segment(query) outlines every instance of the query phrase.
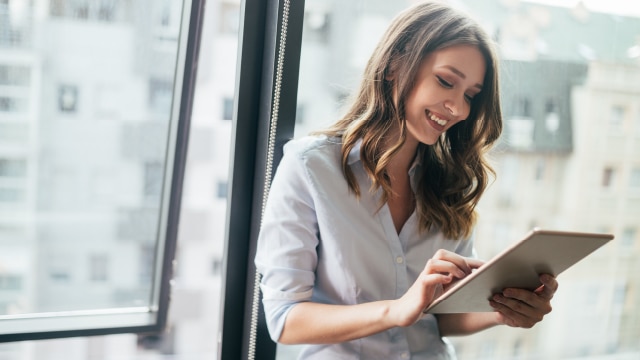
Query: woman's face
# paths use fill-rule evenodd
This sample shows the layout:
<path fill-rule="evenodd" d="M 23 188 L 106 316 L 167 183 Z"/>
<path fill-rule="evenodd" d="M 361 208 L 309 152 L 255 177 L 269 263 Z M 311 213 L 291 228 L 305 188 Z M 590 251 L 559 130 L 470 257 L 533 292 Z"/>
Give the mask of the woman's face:
<path fill-rule="evenodd" d="M 442 134 L 457 123 L 466 119 L 469 114 L 473 98 L 481 91 L 486 69 L 484 57 L 477 47 L 468 45 L 460 45 L 438 50 L 428 55 L 420 66 L 415 84 L 406 100 L 405 107 L 405 117 L 407 124 L 407 141 L 424 143 L 430 145 L 434 144 Z"/>

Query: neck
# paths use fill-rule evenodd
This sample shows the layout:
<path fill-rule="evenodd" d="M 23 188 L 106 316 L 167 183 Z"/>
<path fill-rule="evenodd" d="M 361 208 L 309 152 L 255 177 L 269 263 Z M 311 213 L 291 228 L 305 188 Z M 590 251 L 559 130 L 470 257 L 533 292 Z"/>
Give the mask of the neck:
<path fill-rule="evenodd" d="M 410 136 L 408 136 L 399 151 L 395 154 L 391 162 L 387 166 L 387 172 L 396 175 L 407 175 L 410 168 L 414 160 L 418 146 L 418 141 Z M 398 129 L 390 138 L 390 144 L 396 143 L 400 135 Z"/>

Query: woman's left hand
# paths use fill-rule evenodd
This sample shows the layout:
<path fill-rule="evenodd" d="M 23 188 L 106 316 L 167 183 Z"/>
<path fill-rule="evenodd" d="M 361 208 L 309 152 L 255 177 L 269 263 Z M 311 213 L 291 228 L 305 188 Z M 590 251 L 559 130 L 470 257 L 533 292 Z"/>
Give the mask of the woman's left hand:
<path fill-rule="evenodd" d="M 554 295 L 558 287 L 558 283 L 554 277 L 548 274 L 544 274 L 539 277 L 543 285 L 533 291 L 523 289 L 511 288 L 507 288 L 500 294 L 495 294 L 490 301 L 491 306 L 498 312 L 498 322 L 513 327 L 530 328 L 542 320 L 545 315 L 551 312 L 552 308 L 550 302 Z"/>

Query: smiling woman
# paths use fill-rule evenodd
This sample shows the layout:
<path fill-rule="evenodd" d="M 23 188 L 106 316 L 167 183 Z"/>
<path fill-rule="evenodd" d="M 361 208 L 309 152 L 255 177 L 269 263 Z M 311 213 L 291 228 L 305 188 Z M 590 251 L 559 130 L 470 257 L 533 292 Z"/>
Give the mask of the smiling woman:
<path fill-rule="evenodd" d="M 602 249 L 581 268 L 562 275 L 560 291 L 553 300 L 554 312 L 531 330 L 522 333 L 496 328 L 470 337 L 451 338 L 461 359 L 559 358 L 564 357 L 588 358 L 612 352 L 630 359 L 638 356 L 639 348 L 631 339 L 640 335 L 633 309 L 640 280 L 630 268 L 638 265 L 639 233 L 635 219 L 640 212 L 632 183 L 638 137 L 634 131 L 639 128 L 640 106 L 631 88 L 625 89 L 623 78 L 631 85 L 638 75 L 637 57 L 633 57 L 640 21 L 632 16 L 632 5 L 625 1 L 623 17 L 597 12 L 589 1 L 584 1 L 587 11 L 572 7 L 560 7 L 561 1 L 546 6 L 534 1 L 461 1 L 455 2 L 478 19 L 500 46 L 502 107 L 505 120 L 505 131 L 491 155 L 497 174 L 496 182 L 488 188 L 478 206 L 481 210 L 476 233 L 478 254 L 488 259 L 536 225 L 556 229 L 633 234 L 633 255 L 621 258 L 615 242 Z M 331 19 L 319 28 L 305 26 L 301 58 L 301 86 L 298 93 L 299 113 L 295 130 L 297 138 L 326 127 L 332 119 L 343 117 L 345 100 L 357 90 L 357 81 L 365 66 L 361 54 L 373 52 L 372 41 L 380 36 L 395 14 L 411 2 L 348 2 L 336 7 L 326 1 L 306 0 L 306 17 Z M 279 345 L 279 359 L 293 359 L 298 348 Z M 604 168 L 615 175 L 607 187 L 600 187 Z M 417 111 L 418 124 L 424 124 L 426 116 L 425 106 Z M 433 121 L 444 123 L 446 112 L 435 115 Z M 599 292 L 595 299 L 586 295 L 588 290 Z M 618 140 L 630 147 L 625 150 L 615 145 Z M 613 204 L 625 204 L 625 211 Z M 484 88 L 472 102 L 485 93 Z M 568 340 L 565 333 L 575 334 Z"/>
<path fill-rule="evenodd" d="M 224 0 L 196 1 L 4 1 L 0 1 L 0 330 L 0 358 L 32 360 L 139 359 L 274 359 L 276 346 L 267 332 L 253 260 L 264 200 L 268 196 L 272 171 L 279 163 L 284 142 L 327 127 L 345 114 L 345 100 L 356 92 L 369 55 L 393 16 L 416 1 L 356 0 Z M 474 233 L 478 257 L 488 259 L 532 227 L 615 233 L 617 239 L 561 278 L 562 285 L 552 302 L 555 311 L 527 332 L 498 327 L 472 336 L 448 338 L 461 359 L 640 359 L 638 298 L 640 286 L 640 205 L 639 178 L 640 120 L 638 53 L 640 26 L 634 1 L 608 0 L 601 14 L 593 1 L 583 0 L 584 6 L 557 6 L 563 2 L 449 0 L 472 15 L 499 46 L 501 103 L 505 129 L 490 156 L 498 175 L 476 207 L 480 214 Z M 367 227 L 345 226 L 363 246 L 352 249 L 366 260 L 355 265 L 370 268 L 370 281 L 350 288 L 365 302 L 375 297 L 371 290 L 382 279 L 399 280 L 394 271 L 426 259 L 408 243 L 395 243 L 388 261 L 370 261 L 368 254 L 391 249 L 388 243 L 375 243 L 364 236 L 381 228 L 392 238 L 416 225 L 418 217 L 363 201 L 353 212 L 376 211 L 383 219 Z M 448 127 L 448 112 L 422 105 L 422 118 Z M 465 91 L 473 106 L 494 90 L 484 77 L 481 92 Z M 460 79 L 448 70 L 437 80 L 443 91 Z M 295 359 L 299 347 L 277 346 L 279 359 Z M 180 166 L 185 166 L 183 195 L 170 189 L 180 187 Z M 445 130 L 446 135 L 470 122 L 468 117 Z M 171 257 L 172 234 L 177 235 L 175 262 Z M 44 341 L 11 341 L 17 339 L 71 337 Z M 164 329 L 161 315 L 168 305 L 170 311 Z M 342 192 L 349 187 L 337 181 L 331 185 Z M 170 304 L 167 285 L 174 271 Z M 337 277 L 347 278 L 341 267 L 334 268 Z M 368 196 L 369 184 L 362 185 L 362 198 Z M 412 192 L 407 182 L 399 198 Z M 622 2 L 622 14 L 610 14 Z M 396 288 L 383 288 L 394 298 Z"/>

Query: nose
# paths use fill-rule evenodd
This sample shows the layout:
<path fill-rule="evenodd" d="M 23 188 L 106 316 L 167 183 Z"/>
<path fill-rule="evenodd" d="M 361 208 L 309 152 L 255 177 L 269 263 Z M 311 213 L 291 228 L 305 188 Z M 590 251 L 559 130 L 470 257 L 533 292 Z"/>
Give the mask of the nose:
<path fill-rule="evenodd" d="M 463 94 L 462 99 L 453 98 L 444 102 L 445 109 L 455 118 L 465 119 L 467 117 L 470 110 L 470 106 L 465 99 Z"/>

